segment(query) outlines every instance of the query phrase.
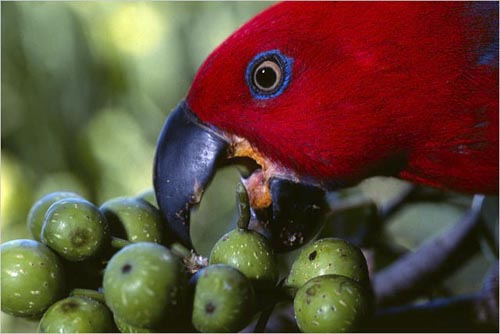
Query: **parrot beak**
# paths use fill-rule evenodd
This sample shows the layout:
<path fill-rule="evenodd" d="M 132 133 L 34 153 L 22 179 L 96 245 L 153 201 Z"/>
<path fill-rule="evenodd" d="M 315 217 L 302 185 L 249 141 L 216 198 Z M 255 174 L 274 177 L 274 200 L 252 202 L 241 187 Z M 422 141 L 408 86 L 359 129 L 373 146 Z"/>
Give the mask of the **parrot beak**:
<path fill-rule="evenodd" d="M 269 186 L 272 202 L 270 206 L 263 208 L 257 208 L 251 207 L 251 212 L 252 218 L 250 222 L 250 228 L 257 231 L 267 237 L 276 252 L 283 252 L 292 250 L 301 246 L 307 242 L 318 233 L 322 225 L 322 220 L 324 213 L 329 209 L 324 190 L 316 186 L 305 183 L 298 183 L 288 179 L 284 179 L 279 176 L 270 177 Z"/>
<path fill-rule="evenodd" d="M 182 243 L 191 248 L 192 246 L 189 232 L 190 208 L 199 203 L 204 190 L 214 176 L 217 169 L 226 155 L 226 151 L 229 146 L 228 141 L 222 137 L 218 133 L 207 127 L 193 114 L 185 102 L 181 102 L 172 112 L 166 122 L 161 132 L 157 143 L 153 174 L 153 182 L 159 207 L 168 223 L 168 227 L 174 235 L 178 237 Z"/>
<path fill-rule="evenodd" d="M 325 191 L 314 185 L 300 182 L 296 177 L 287 177 L 287 173 L 277 172 L 268 161 L 244 139 L 223 133 L 202 123 L 190 109 L 186 102 L 182 101 L 170 114 L 161 132 L 157 143 L 153 175 L 153 182 L 159 207 L 167 223 L 169 231 L 187 247 L 193 248 L 190 236 L 190 209 L 201 201 L 202 194 L 214 176 L 217 169 L 230 164 L 243 164 L 251 169 L 241 178 L 249 195 L 252 219 L 249 227 L 266 236 L 277 251 L 283 251 L 296 248 L 308 241 L 318 232 L 322 215 L 328 207 L 325 198 Z"/>

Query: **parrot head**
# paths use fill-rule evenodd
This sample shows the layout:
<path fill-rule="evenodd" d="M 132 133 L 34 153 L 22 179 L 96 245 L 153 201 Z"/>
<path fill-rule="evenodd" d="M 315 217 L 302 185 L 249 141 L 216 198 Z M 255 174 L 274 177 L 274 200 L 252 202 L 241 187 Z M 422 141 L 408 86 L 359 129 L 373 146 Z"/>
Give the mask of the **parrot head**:
<path fill-rule="evenodd" d="M 282 22 L 271 23 L 264 17 L 252 25 L 252 21 L 219 46 L 207 59 L 198 71 L 186 99 L 180 103 L 170 116 L 162 132 L 157 147 L 154 181 L 160 207 L 165 214 L 171 228 L 186 244 L 192 247 L 189 236 L 189 216 L 190 208 L 200 202 L 204 189 L 211 180 L 217 168 L 233 163 L 243 167 L 242 180 L 248 192 L 253 217 L 265 225 L 264 230 L 277 250 L 297 247 L 308 241 L 317 230 L 320 218 L 326 207 L 324 187 L 309 173 L 304 173 L 304 162 L 319 171 L 326 162 L 316 157 L 312 149 L 319 136 L 310 120 L 306 120 L 300 114 L 318 106 L 309 106 L 302 97 L 308 93 L 300 92 L 300 86 L 293 83 L 300 77 L 305 65 L 296 49 L 287 47 L 287 34 L 275 35 L 271 34 Z M 295 122 L 301 122 L 303 126 L 300 133 L 296 133 Z M 300 119 L 291 120 L 291 113 Z"/>
<path fill-rule="evenodd" d="M 400 5 L 387 4 L 321 3 L 284 3 L 272 6 L 252 19 L 235 32 L 212 53 L 201 66 L 186 97 L 172 112 L 163 129 L 158 142 L 154 170 L 154 183 L 158 201 L 171 229 L 186 244 L 192 247 L 189 235 L 189 211 L 197 204 L 217 169 L 232 163 L 247 167 L 241 178 L 248 192 L 253 215 L 265 224 L 265 229 L 278 250 L 299 247 L 318 230 L 318 222 L 327 205 L 324 199 L 325 191 L 355 184 L 367 177 L 375 175 L 397 175 L 431 185 L 439 185 L 433 172 L 440 169 L 421 158 L 426 152 L 418 148 L 432 145 L 429 139 L 433 123 L 441 121 L 435 111 L 447 104 L 441 83 L 456 79 L 456 72 L 441 70 L 448 59 L 438 54 L 431 64 L 419 55 L 443 42 L 431 40 L 426 46 L 419 45 L 416 38 L 421 24 L 410 21 L 422 17 L 421 8 L 416 5 L 401 13 Z M 408 46 L 399 40 L 402 30 L 412 42 Z M 443 28 L 456 29 L 450 19 Z M 433 164 L 448 163 L 434 157 Z M 454 183 L 453 175 L 447 177 L 447 182 Z M 480 123 L 476 114 L 470 121 Z M 450 123 L 450 129 L 463 124 Z M 436 71 L 440 71 L 439 82 L 436 81 Z M 449 43 L 464 42 L 456 38 Z M 439 8 L 426 9 L 439 13 Z M 440 15 L 447 15 L 445 7 Z M 398 20 L 384 20 L 392 16 Z M 411 57 L 402 56 L 402 50 Z M 436 141 L 445 139 L 436 135 Z M 460 63 L 455 67 L 468 65 Z"/>

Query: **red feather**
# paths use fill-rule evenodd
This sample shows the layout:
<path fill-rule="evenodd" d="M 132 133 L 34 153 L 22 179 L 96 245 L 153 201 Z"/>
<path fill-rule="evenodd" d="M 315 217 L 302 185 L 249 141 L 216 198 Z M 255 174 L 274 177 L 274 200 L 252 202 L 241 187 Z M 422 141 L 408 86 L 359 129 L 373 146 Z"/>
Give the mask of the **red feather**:
<path fill-rule="evenodd" d="M 212 53 L 198 72 L 187 98 L 188 103 L 201 120 L 229 133 L 246 138 L 271 160 L 303 176 L 312 177 L 324 185 L 352 184 L 372 175 L 388 174 L 424 184 L 466 192 L 498 193 L 498 5 L 464 2 L 357 2 L 323 3 L 286 2 L 271 7 L 245 24 Z M 276 49 L 293 59 L 291 82 L 280 96 L 265 100 L 254 99 L 245 81 L 245 72 L 249 63 L 259 52 Z"/>

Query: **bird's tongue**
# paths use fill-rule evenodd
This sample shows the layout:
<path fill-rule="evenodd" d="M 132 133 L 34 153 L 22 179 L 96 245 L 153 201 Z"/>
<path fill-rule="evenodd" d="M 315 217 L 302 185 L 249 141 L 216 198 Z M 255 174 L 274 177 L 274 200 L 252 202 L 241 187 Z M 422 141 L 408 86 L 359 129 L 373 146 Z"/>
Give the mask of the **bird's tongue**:
<path fill-rule="evenodd" d="M 261 169 L 254 171 L 248 178 L 242 178 L 242 182 L 244 185 L 249 195 L 249 199 L 251 207 L 256 209 L 260 209 L 268 207 L 272 204 L 272 200 L 268 184 L 269 179 Z"/>
<path fill-rule="evenodd" d="M 242 181 L 248 193 L 251 207 L 257 210 L 266 208 L 272 206 L 272 198 L 270 190 L 270 179 L 278 177 L 292 180 L 299 182 L 298 178 L 293 172 L 286 169 L 280 165 L 272 161 L 265 156 L 246 139 L 235 135 L 225 134 L 226 137 L 229 138 L 230 145 L 228 158 L 237 160 L 240 158 L 251 159 L 253 162 L 253 167 L 249 175 L 242 175 Z"/>

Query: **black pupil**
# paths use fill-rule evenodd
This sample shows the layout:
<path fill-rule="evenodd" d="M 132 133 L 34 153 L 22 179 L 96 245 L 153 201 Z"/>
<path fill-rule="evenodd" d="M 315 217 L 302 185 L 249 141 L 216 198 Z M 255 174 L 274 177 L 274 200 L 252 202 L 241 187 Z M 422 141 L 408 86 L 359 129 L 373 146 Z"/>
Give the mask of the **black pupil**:
<path fill-rule="evenodd" d="M 275 71 L 270 67 L 263 67 L 257 71 L 255 78 L 258 85 L 263 88 L 270 88 L 275 84 L 277 79 L 277 75 Z"/>

